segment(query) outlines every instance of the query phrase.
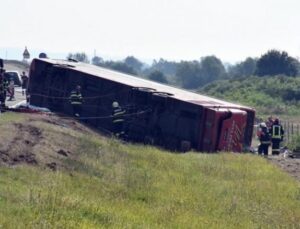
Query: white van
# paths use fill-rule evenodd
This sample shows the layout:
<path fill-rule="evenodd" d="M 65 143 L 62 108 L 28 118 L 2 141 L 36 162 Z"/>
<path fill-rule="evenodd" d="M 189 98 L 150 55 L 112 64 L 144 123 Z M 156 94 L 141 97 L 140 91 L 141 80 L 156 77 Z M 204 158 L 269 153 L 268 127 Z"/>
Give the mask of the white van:
<path fill-rule="evenodd" d="M 11 80 L 12 79 L 14 80 L 14 84 L 17 86 L 22 86 L 22 80 L 20 75 L 18 71 L 6 71 L 4 74 L 4 75 L 7 80 Z"/>

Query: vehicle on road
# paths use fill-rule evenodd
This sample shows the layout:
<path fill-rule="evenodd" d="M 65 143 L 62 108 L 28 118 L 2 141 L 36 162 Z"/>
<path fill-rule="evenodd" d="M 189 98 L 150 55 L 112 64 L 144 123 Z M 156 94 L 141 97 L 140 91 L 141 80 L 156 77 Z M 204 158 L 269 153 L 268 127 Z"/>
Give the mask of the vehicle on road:
<path fill-rule="evenodd" d="M 5 76 L 6 80 L 10 81 L 12 79 L 14 81 L 14 85 L 17 86 L 21 86 L 22 84 L 22 80 L 20 75 L 18 71 L 6 71 L 4 74 L 4 78 Z"/>

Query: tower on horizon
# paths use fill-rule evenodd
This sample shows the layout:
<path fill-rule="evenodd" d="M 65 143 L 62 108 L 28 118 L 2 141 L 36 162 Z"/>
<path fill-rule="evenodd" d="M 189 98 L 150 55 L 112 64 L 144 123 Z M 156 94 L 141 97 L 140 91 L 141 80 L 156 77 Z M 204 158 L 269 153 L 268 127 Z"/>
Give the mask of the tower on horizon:
<path fill-rule="evenodd" d="M 30 54 L 27 48 L 27 46 L 25 46 L 25 49 L 23 53 L 23 61 L 26 62 L 30 59 Z"/>

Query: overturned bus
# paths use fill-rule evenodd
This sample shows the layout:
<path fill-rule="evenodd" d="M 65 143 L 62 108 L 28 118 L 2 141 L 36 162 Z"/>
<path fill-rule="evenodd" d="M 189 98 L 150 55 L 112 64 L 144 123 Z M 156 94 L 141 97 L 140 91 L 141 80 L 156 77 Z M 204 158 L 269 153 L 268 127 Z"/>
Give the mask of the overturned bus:
<path fill-rule="evenodd" d="M 111 104 L 116 100 L 126 111 L 125 117 L 126 123 L 124 128 L 128 140 L 136 142 L 145 142 L 164 147 L 171 150 L 185 150 L 193 149 L 204 152 L 223 151 L 241 152 L 252 144 L 251 143 L 255 111 L 251 108 L 231 103 L 151 81 L 99 67 L 79 62 L 47 59 L 35 59 L 31 62 L 29 87 L 30 103 L 37 106 L 46 107 L 54 111 L 68 115 L 72 115 L 72 109 L 68 99 L 70 93 L 77 85 L 81 85 L 84 101 L 82 108 L 82 118 L 88 124 L 101 130 L 112 131 L 111 111 L 112 112 Z"/>

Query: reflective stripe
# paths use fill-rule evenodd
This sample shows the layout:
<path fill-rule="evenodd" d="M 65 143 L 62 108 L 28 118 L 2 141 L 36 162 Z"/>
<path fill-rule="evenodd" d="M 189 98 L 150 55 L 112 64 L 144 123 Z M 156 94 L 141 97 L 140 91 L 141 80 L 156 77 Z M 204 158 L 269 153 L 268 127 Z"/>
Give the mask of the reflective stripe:
<path fill-rule="evenodd" d="M 81 105 L 83 103 L 79 101 L 71 101 L 71 103 L 72 105 L 79 104 Z"/>
<path fill-rule="evenodd" d="M 272 130 L 272 138 L 275 139 L 281 139 L 281 126 L 277 125 L 273 125 Z"/>
<path fill-rule="evenodd" d="M 272 149 L 272 152 L 280 152 L 280 149 Z"/>
<path fill-rule="evenodd" d="M 270 144 L 270 142 L 268 141 L 261 141 L 262 144 Z"/>
<path fill-rule="evenodd" d="M 115 119 L 117 120 L 113 120 L 113 123 L 124 122 L 124 119 Z"/>
<path fill-rule="evenodd" d="M 118 137 L 121 135 L 124 135 L 126 133 L 123 131 L 119 132 L 114 135 Z"/>
<path fill-rule="evenodd" d="M 116 119 L 120 117 L 120 116 L 124 116 L 122 115 L 126 113 L 126 111 L 121 109 L 122 108 L 117 107 L 119 108 L 117 108 L 113 110 L 113 114 L 112 115 L 114 119 Z"/>
<path fill-rule="evenodd" d="M 125 111 L 121 111 L 123 112 L 117 112 L 112 115 L 115 116 L 121 115 L 125 113 Z"/>
<path fill-rule="evenodd" d="M 71 95 L 70 98 L 82 98 L 82 96 L 76 95 Z"/>
<path fill-rule="evenodd" d="M 77 93 L 76 91 L 72 91 L 69 98 L 71 104 L 74 105 L 81 105 L 82 103 L 82 97 L 81 93 Z"/>

